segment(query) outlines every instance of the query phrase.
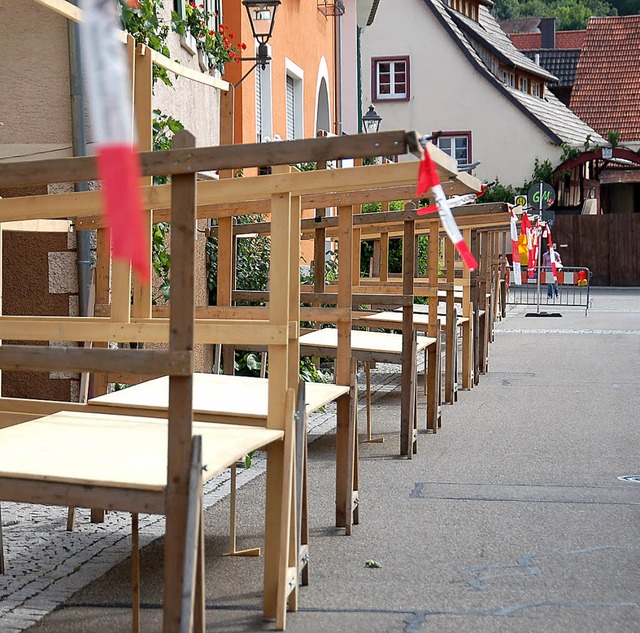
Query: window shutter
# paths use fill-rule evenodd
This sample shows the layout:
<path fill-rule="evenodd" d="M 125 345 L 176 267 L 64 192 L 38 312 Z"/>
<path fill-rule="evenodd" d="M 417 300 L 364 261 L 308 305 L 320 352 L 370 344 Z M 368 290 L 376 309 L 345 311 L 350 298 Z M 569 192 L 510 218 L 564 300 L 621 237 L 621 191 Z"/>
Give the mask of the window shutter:
<path fill-rule="evenodd" d="M 288 75 L 286 77 L 286 132 L 288 140 L 293 140 L 295 137 L 295 90 L 294 79 Z"/>
<path fill-rule="evenodd" d="M 262 73 L 260 68 L 257 68 L 255 73 L 256 79 L 256 132 L 257 142 L 262 142 L 263 138 L 263 126 L 262 91 Z"/>

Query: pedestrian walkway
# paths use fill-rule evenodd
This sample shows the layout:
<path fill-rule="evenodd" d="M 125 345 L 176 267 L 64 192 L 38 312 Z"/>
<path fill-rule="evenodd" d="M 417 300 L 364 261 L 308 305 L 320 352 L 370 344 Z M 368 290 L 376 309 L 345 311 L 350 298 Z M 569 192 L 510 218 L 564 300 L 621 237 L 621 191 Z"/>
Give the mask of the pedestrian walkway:
<path fill-rule="evenodd" d="M 588 318 L 581 309 L 564 308 L 562 318 L 526 317 L 529 308 L 515 306 L 497 326 L 487 374 L 471 392 L 461 392 L 457 404 L 443 407 L 443 427 L 435 436 L 421 432 L 418 455 L 411 461 L 399 458 L 399 383 L 395 367 L 379 366 L 374 373 L 374 434 L 384 438 L 384 443 L 361 444 L 360 523 L 349 538 L 334 526 L 335 455 L 332 411 L 314 418 L 310 451 L 310 585 L 300 590 L 299 612 L 288 616 L 287 630 L 293 633 L 325 631 L 435 632 L 637 632 L 640 628 L 640 481 L 639 445 L 640 289 L 595 289 Z M 83 523 L 76 533 L 65 533 L 65 511 L 3 507 L 8 574 L 0 583 L 0 632 L 22 630 L 61 600 L 67 601 L 28 630 L 38 632 L 129 631 L 128 538 L 127 517 L 113 513 L 103 527 Z M 270 624 L 261 622 L 262 559 L 221 557 L 228 547 L 228 501 L 224 496 L 228 481 L 215 481 L 207 496 L 206 526 L 207 629 L 232 632 L 269 630 Z M 144 531 L 142 566 L 143 631 L 160 631 L 162 567 L 162 523 L 151 518 Z M 247 480 L 239 495 L 239 548 L 260 546 L 264 491 L 261 462 L 242 474 Z"/>

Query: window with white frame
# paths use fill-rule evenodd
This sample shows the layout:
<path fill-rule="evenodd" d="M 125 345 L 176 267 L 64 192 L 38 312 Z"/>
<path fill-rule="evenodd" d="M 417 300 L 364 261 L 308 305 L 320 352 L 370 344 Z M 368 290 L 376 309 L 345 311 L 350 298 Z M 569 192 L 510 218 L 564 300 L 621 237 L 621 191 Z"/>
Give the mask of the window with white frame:
<path fill-rule="evenodd" d="M 303 104 L 303 70 L 289 60 L 286 60 L 286 136 L 287 140 L 291 140 L 304 137 Z"/>
<path fill-rule="evenodd" d="M 516 84 L 516 78 L 514 73 L 509 71 L 503 70 L 502 73 L 502 78 L 504 83 L 509 86 L 515 88 Z"/>
<path fill-rule="evenodd" d="M 443 152 L 455 159 L 460 166 L 471 163 L 471 132 L 446 132 L 437 137 L 436 144 Z"/>
<path fill-rule="evenodd" d="M 529 91 L 529 82 L 528 78 L 524 77 L 520 77 L 519 80 L 519 90 L 523 92 L 528 93 Z"/>
<path fill-rule="evenodd" d="M 541 84 L 538 82 L 533 82 L 532 85 L 532 92 L 533 96 L 537 97 L 541 97 Z"/>
<path fill-rule="evenodd" d="M 212 29 L 218 30 L 219 26 L 223 23 L 222 12 L 222 0 L 198 0 L 198 5 L 204 5 L 204 9 L 211 15 L 211 20 L 208 26 Z M 182 18 L 186 16 L 185 9 L 185 5 L 190 0 L 173 0 L 173 11 Z"/>
<path fill-rule="evenodd" d="M 381 100 L 409 100 L 410 96 L 410 74 L 409 56 L 402 57 L 372 58 L 372 98 L 374 101 Z"/>

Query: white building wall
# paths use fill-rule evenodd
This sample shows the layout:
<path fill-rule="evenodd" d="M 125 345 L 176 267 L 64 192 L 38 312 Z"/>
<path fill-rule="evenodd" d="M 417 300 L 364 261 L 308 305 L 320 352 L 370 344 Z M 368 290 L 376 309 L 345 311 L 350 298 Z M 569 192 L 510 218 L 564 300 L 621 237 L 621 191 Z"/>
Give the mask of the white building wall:
<path fill-rule="evenodd" d="M 342 62 L 341 68 L 342 80 L 342 130 L 348 134 L 357 134 L 359 130 L 359 122 L 361 115 L 359 111 L 358 94 L 358 62 L 357 39 L 357 0 L 345 0 L 345 14 L 340 18 L 341 22 Z"/>
<path fill-rule="evenodd" d="M 30 0 L 0 0 L 0 139 L 0 159 L 12 156 L 37 159 L 71 156 L 71 114 L 69 73 L 67 19 Z M 170 74 L 174 85 L 170 88 L 157 81 L 154 92 L 153 106 L 178 119 L 195 135 L 198 146 L 219 145 L 220 91 L 214 88 Z M 168 44 L 172 52 L 172 58 L 184 65 L 196 69 L 200 68 L 197 59 L 181 47 L 177 33 L 170 32 Z M 170 22 L 170 3 L 165 3 L 164 21 Z"/>
<path fill-rule="evenodd" d="M 71 127 L 67 28 L 66 19 L 34 2 L 22 0 L 1 0 L 0 5 L 0 159 L 15 156 L 16 160 L 52 158 L 71 155 Z"/>
<path fill-rule="evenodd" d="M 422 0 L 393 0 L 393 2 L 381 2 L 373 25 L 363 31 L 362 42 L 363 108 L 372 102 L 382 118 L 381 130 L 414 129 L 425 135 L 438 130 L 453 131 L 468 130 L 472 131 L 472 161 L 482 161 L 473 174 L 485 181 L 499 179 L 502 184 L 522 185 L 532 174 L 535 158 L 549 159 L 556 164 L 562 151 L 552 144 L 549 137 L 478 72 Z M 410 55 L 410 100 L 406 102 L 372 101 L 371 80 L 371 57 L 399 56 Z"/>

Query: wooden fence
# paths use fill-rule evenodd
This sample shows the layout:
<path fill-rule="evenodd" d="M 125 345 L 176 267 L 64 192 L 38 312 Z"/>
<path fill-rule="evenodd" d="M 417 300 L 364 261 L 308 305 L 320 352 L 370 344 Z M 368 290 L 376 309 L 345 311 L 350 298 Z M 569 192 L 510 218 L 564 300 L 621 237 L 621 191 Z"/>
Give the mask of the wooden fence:
<path fill-rule="evenodd" d="M 607 214 L 603 215 L 557 215 L 553 230 L 554 240 L 559 246 L 559 250 L 564 266 L 583 266 L 589 268 L 593 274 L 591 286 L 640 286 L 640 214 Z"/>

